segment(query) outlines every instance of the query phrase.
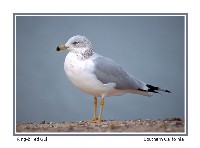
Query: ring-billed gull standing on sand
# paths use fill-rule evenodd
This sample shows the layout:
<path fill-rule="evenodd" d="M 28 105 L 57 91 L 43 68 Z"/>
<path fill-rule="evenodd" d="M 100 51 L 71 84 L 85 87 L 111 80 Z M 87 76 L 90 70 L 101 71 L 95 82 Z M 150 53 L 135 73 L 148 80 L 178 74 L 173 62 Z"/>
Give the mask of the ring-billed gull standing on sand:
<path fill-rule="evenodd" d="M 119 65 L 114 61 L 98 54 L 93 51 L 91 42 L 85 37 L 80 35 L 72 36 L 65 45 L 61 45 L 57 47 L 56 51 L 67 50 L 69 51 L 65 59 L 64 66 L 65 72 L 71 82 L 78 88 L 86 93 L 90 94 L 90 95 L 94 96 L 94 116 L 92 120 L 94 122 L 102 122 L 102 112 L 104 104 L 104 98 L 110 96 L 115 96 L 122 95 L 126 93 L 141 94 L 139 95 L 150 96 L 154 93 L 158 93 L 158 91 L 170 92 L 170 91 L 157 87 L 150 85 L 138 80 L 128 73 Z M 97 102 L 97 97 L 101 97 L 100 108 L 100 112 L 99 117 L 96 116 Z"/>

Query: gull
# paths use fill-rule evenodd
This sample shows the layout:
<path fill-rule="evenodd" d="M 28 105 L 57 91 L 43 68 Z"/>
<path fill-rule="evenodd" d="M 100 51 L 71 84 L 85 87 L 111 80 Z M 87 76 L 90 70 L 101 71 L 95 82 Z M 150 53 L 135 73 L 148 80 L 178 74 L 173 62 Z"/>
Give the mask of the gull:
<path fill-rule="evenodd" d="M 119 65 L 114 61 L 110 59 L 93 52 L 92 44 L 85 36 L 77 35 L 70 38 L 65 45 L 61 45 L 56 48 L 57 52 L 58 51 L 68 50 L 69 52 L 66 57 L 64 63 L 64 69 L 67 76 L 72 83 L 78 88 L 84 92 L 93 96 L 94 98 L 94 114 L 93 118 L 90 122 L 102 122 L 102 112 L 104 104 L 104 98 L 111 96 L 119 96 L 128 93 L 137 94 L 145 96 L 150 96 L 154 93 L 159 93 L 160 90 L 166 92 L 171 93 L 170 91 L 162 88 L 153 86 L 154 85 L 147 84 L 137 79 L 128 73 Z M 96 98 L 101 97 L 100 106 L 100 110 L 98 118 L 96 114 L 98 100 Z"/>

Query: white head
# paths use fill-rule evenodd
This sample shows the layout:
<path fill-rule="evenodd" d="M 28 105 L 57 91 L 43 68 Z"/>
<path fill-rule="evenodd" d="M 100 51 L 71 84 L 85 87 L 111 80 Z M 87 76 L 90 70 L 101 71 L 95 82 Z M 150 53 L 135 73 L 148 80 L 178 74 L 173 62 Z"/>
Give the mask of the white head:
<path fill-rule="evenodd" d="M 58 46 L 56 50 L 59 51 L 64 50 L 68 50 L 69 52 L 73 52 L 79 54 L 80 54 L 86 58 L 90 57 L 93 53 L 92 49 L 92 45 L 90 41 L 84 36 L 78 35 L 71 37 L 65 45 L 62 45 Z"/>

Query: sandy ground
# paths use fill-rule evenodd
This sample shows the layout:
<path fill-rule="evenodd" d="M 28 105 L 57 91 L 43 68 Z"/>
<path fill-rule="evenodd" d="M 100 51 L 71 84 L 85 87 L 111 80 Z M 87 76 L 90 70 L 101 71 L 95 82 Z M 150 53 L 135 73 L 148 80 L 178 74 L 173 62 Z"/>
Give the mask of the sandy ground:
<path fill-rule="evenodd" d="M 125 120 L 121 121 L 117 120 L 104 120 L 103 122 L 99 123 L 94 123 L 85 121 L 69 122 L 61 122 L 57 123 L 42 121 L 42 122 L 38 124 L 34 123 L 17 123 L 16 125 L 16 129 L 17 133 L 20 132 L 184 132 L 184 120 L 179 118 L 166 118 L 168 119 L 160 120 L 139 120 L 141 119 L 135 120 Z"/>

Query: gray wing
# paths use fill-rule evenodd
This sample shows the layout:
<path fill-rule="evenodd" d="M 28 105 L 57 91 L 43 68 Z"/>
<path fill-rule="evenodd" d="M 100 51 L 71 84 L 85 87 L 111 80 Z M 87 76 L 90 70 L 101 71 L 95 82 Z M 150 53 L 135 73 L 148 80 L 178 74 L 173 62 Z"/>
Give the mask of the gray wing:
<path fill-rule="evenodd" d="M 94 73 L 99 81 L 101 81 L 103 84 L 114 83 L 116 84 L 116 89 L 126 90 L 127 89 L 139 89 L 144 87 L 144 83 L 138 80 L 137 80 L 130 75 L 120 66 L 117 63 L 110 59 L 103 57 L 99 57 L 95 59 L 94 58 L 95 68 Z"/>

